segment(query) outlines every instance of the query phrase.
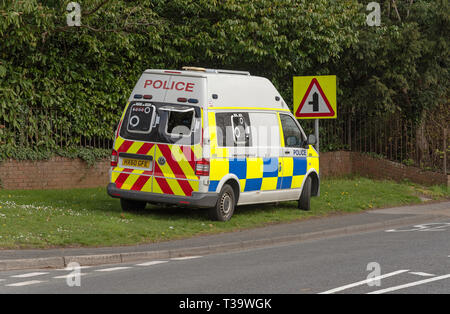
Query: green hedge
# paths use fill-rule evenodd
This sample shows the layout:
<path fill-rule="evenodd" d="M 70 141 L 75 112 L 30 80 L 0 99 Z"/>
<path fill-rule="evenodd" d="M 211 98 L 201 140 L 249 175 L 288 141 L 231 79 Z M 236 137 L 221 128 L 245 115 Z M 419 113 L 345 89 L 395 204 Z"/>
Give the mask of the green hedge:
<path fill-rule="evenodd" d="M 444 0 L 400 2 L 397 9 L 403 20 L 398 20 L 389 0 L 382 1 L 382 27 L 365 26 L 365 6 L 369 1 L 345 0 L 234 0 L 222 1 L 200 0 L 145 0 L 141 1 L 119 0 L 93 0 L 79 1 L 82 10 L 80 27 L 68 27 L 66 21 L 68 1 L 18 1 L 0 0 L 0 123 L 6 127 L 0 130 L 0 156 L 12 158 L 19 148 L 28 147 L 32 150 L 47 153 L 70 147 L 76 147 L 86 139 L 112 138 L 113 128 L 136 81 L 145 68 L 162 68 L 179 69 L 185 65 L 247 70 L 253 74 L 267 77 L 273 81 L 288 103 L 292 98 L 292 77 L 296 75 L 337 74 L 339 87 L 338 91 L 339 107 L 366 106 L 381 111 L 399 109 L 419 113 L 425 107 L 441 103 L 448 95 L 448 4 Z"/>

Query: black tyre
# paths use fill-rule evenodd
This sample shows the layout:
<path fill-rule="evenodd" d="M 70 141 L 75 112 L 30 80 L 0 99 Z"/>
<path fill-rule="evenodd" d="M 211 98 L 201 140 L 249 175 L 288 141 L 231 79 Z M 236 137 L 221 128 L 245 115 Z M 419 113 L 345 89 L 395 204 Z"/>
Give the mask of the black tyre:
<path fill-rule="evenodd" d="M 300 198 L 298 202 L 298 207 L 299 209 L 307 211 L 310 210 L 311 189 L 312 185 L 312 181 L 311 177 L 307 177 L 305 182 L 304 185 Z"/>
<path fill-rule="evenodd" d="M 122 210 L 126 212 L 135 212 L 144 210 L 146 206 L 146 202 L 133 200 L 126 199 L 122 199 L 121 197 L 120 201 Z"/>
<path fill-rule="evenodd" d="M 212 220 L 223 221 L 229 221 L 232 216 L 234 212 L 236 201 L 236 197 L 234 191 L 230 185 L 225 184 L 222 188 L 220 193 L 218 199 L 216 206 L 210 209 L 209 213 Z"/>

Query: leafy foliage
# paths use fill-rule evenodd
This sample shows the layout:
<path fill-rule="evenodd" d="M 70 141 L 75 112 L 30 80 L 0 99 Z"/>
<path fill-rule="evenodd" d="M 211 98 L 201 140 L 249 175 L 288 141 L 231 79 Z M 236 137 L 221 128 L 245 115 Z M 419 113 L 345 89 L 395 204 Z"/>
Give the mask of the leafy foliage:
<path fill-rule="evenodd" d="M 369 27 L 365 25 L 358 29 L 359 34 L 357 43 L 346 49 L 338 63 L 333 64 L 330 70 L 338 75 L 341 90 L 340 103 L 345 107 L 364 107 L 380 113 L 389 112 L 399 112 L 406 117 L 420 123 L 423 111 L 432 110 L 442 104 L 447 103 L 450 84 L 450 75 L 448 68 L 450 58 L 448 45 L 450 8 L 448 2 L 444 0 L 422 1 L 400 1 L 384 0 L 381 6 L 381 27 Z"/>
<path fill-rule="evenodd" d="M 66 22 L 66 7 L 69 1 L 49 0 L 34 0 L 20 1 L 0 0 L 0 121 L 5 127 L 0 130 L 0 149 L 2 156 L 13 157 L 19 148 L 26 147 L 37 152 L 55 152 L 59 149 L 78 146 L 82 139 L 112 139 L 114 127 L 135 82 L 145 68 L 167 68 L 178 69 L 185 65 L 248 70 L 253 74 L 267 77 L 272 80 L 288 102 L 292 97 L 292 77 L 296 75 L 337 74 L 339 81 L 339 107 L 365 106 L 381 112 L 399 110 L 420 119 L 422 110 L 447 102 L 449 85 L 448 68 L 448 2 L 444 0 L 397 1 L 385 0 L 382 4 L 382 27 L 368 27 L 365 23 L 365 6 L 368 1 L 346 0 L 229 0 L 225 1 L 207 0 L 91 0 L 79 1 L 82 10 L 80 27 L 69 27 Z"/>
<path fill-rule="evenodd" d="M 145 68 L 177 68 L 187 65 L 250 70 L 254 74 L 270 77 L 290 99 L 291 75 L 317 72 L 316 66 L 338 58 L 344 48 L 356 43 L 355 27 L 360 21 L 354 19 L 360 5 L 354 0 L 336 1 L 317 0 L 313 2 L 305 0 L 279 0 L 231 1 L 189 0 L 101 1 L 91 0 L 81 1 L 81 27 L 66 26 L 66 4 L 59 1 L 4 1 L 0 2 L 0 122 L 6 126 L 0 135 L 3 150 L 8 157 L 13 148 L 28 146 L 55 152 L 59 144 L 70 147 L 77 144 L 80 138 L 112 138 L 113 127 L 137 78 Z M 39 116 L 33 118 L 29 113 L 29 109 L 57 112 L 49 121 Z M 57 123 L 71 132 L 62 136 L 54 130 Z"/>

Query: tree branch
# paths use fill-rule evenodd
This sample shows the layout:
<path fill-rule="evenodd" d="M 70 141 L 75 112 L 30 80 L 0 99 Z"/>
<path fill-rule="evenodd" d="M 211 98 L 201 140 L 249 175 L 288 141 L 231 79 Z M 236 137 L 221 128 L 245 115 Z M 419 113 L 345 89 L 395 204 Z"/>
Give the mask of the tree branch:
<path fill-rule="evenodd" d="M 85 17 L 90 15 L 94 13 L 99 10 L 102 6 L 109 2 L 109 0 L 104 0 L 104 1 L 97 6 L 97 7 L 90 11 L 83 13 L 82 12 L 82 16 L 84 16 Z"/>
<path fill-rule="evenodd" d="M 408 18 L 409 17 L 410 9 L 412 5 L 414 0 L 410 0 L 409 6 L 407 10 L 406 18 Z"/>
<path fill-rule="evenodd" d="M 396 13 L 397 17 L 400 22 L 402 21 L 399 13 L 397 8 L 395 0 L 392 0 L 393 7 Z"/>

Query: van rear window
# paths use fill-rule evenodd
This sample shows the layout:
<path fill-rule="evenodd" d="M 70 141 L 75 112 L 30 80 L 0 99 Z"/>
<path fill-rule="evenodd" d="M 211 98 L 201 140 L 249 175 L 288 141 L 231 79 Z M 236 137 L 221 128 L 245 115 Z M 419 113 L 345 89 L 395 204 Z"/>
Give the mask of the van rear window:
<path fill-rule="evenodd" d="M 120 136 L 126 139 L 150 142 L 175 144 L 184 145 L 193 145 L 200 142 L 201 132 L 201 118 L 199 109 L 192 106 L 169 105 L 161 103 L 136 102 L 129 105 L 120 131 Z"/>
<path fill-rule="evenodd" d="M 168 134 L 184 136 L 189 136 L 191 132 L 192 124 L 193 122 L 194 112 L 195 111 L 191 110 L 187 112 L 170 111 L 168 117 L 167 132 Z"/>

